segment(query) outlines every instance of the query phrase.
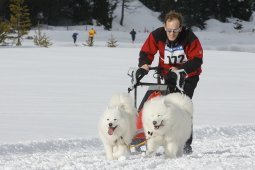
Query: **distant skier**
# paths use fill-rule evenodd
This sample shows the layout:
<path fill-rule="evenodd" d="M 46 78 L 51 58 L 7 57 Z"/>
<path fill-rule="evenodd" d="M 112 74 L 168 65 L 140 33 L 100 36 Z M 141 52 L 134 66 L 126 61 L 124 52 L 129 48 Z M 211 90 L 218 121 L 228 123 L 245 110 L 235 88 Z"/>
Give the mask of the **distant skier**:
<path fill-rule="evenodd" d="M 136 32 L 133 28 L 131 32 L 130 32 L 132 40 L 132 43 L 134 43 L 136 34 Z"/>
<path fill-rule="evenodd" d="M 92 44 L 93 44 L 93 40 L 96 33 L 96 31 L 92 28 L 91 28 L 88 33 L 89 38 L 89 42 Z"/>
<path fill-rule="evenodd" d="M 72 34 L 72 36 L 74 43 L 75 45 L 76 43 L 76 42 L 78 34 L 79 33 L 75 32 Z"/>

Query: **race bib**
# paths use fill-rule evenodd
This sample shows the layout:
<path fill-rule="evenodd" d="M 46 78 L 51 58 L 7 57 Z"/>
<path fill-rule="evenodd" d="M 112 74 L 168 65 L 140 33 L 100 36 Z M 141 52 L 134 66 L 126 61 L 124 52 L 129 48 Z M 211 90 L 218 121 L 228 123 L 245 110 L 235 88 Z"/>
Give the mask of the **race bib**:
<path fill-rule="evenodd" d="M 166 45 L 165 44 L 164 60 L 164 64 L 169 64 L 173 65 L 180 64 L 187 62 L 187 58 L 183 48 L 182 46 L 178 46 L 173 48 L 171 48 Z"/>

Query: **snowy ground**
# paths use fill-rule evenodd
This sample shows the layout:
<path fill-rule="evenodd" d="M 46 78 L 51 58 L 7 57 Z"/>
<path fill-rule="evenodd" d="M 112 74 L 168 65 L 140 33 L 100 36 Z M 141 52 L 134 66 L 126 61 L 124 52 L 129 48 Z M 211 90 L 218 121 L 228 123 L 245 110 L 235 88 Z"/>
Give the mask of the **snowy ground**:
<path fill-rule="evenodd" d="M 207 31 L 201 31 L 195 32 L 201 41 L 204 48 L 204 58 L 203 71 L 193 99 L 195 112 L 194 117 L 194 127 L 193 154 L 172 160 L 166 159 L 162 156 L 153 156 L 147 157 L 142 154 L 134 154 L 125 160 L 115 161 L 106 161 L 102 144 L 98 137 L 97 130 L 97 123 L 111 95 L 116 92 L 125 92 L 130 84 L 130 80 L 127 74 L 128 67 L 137 67 L 137 60 L 140 48 L 148 33 L 138 32 L 135 45 L 131 43 L 131 38 L 128 31 L 130 26 L 120 32 L 118 28 L 111 32 L 107 32 L 97 27 L 97 34 L 95 38 L 95 46 L 90 48 L 82 45 L 85 41 L 87 36 L 83 28 L 78 27 L 68 28 L 79 32 L 78 41 L 79 46 L 74 46 L 71 37 L 73 32 L 64 28 L 52 28 L 44 31 L 52 38 L 53 46 L 47 49 L 35 47 L 30 40 L 24 40 L 24 46 L 19 48 L 5 47 L 0 47 L 0 170 L 41 169 L 128 169 L 191 169 L 202 170 L 206 169 L 219 170 L 251 170 L 255 169 L 255 117 L 254 110 L 255 100 L 254 81 L 255 45 L 254 33 L 248 30 L 254 26 L 254 22 L 248 23 L 244 27 L 247 31 L 239 33 L 233 30 L 229 22 L 227 26 L 210 19 Z M 119 46 L 115 48 L 106 48 L 106 42 L 111 33 L 117 38 Z M 140 88 L 138 94 L 140 100 L 147 88 Z M 153 79 L 148 76 L 145 80 L 151 81 Z M 132 26 L 140 23 L 133 21 Z M 145 9 L 146 16 L 150 14 Z M 155 27 L 159 22 L 153 22 Z M 138 29 L 143 29 L 142 23 Z"/>
<path fill-rule="evenodd" d="M 105 160 L 103 148 L 101 142 L 96 138 L 87 140 L 85 139 L 76 139 L 64 140 L 62 139 L 51 141 L 23 143 L 12 145 L 0 145 L 0 164 L 2 169 L 99 169 L 97 170 L 106 169 L 135 169 L 139 170 L 144 169 L 215 169 L 219 170 L 224 169 L 241 169 L 251 170 L 255 169 L 255 155 L 254 136 L 255 126 L 244 125 L 246 126 L 210 127 L 201 127 L 195 129 L 194 153 L 191 155 L 172 160 L 167 160 L 162 156 L 152 157 L 146 157 L 141 154 L 137 154 L 131 155 L 129 159 L 120 161 L 107 161 Z"/>
<path fill-rule="evenodd" d="M 126 75 L 128 68 L 136 66 L 139 49 L 130 44 L 130 48 L 84 47 L 61 47 L 57 46 L 48 49 L 34 48 L 1 48 L 0 53 L 0 117 L 0 131 L 1 135 L 0 146 L 0 169 L 155 169 L 208 169 L 255 169 L 255 131 L 253 106 L 255 100 L 253 87 L 255 82 L 252 78 L 253 70 L 253 64 L 255 60 L 254 53 L 205 50 L 204 70 L 193 100 L 195 105 L 193 154 L 173 160 L 165 160 L 163 156 L 155 157 L 145 157 L 141 154 L 133 155 L 125 161 L 106 161 L 102 144 L 98 139 L 97 130 L 97 122 L 110 96 L 115 92 L 126 91 L 131 81 Z M 245 64 L 240 64 L 245 58 Z M 144 94 L 140 92 L 140 97 Z"/>

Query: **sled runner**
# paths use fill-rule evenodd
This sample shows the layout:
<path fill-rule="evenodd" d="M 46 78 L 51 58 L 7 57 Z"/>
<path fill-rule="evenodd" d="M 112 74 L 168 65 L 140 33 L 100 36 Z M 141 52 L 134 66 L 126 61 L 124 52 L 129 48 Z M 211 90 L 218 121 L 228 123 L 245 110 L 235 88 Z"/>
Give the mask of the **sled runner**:
<path fill-rule="evenodd" d="M 149 100 L 155 97 L 162 95 L 166 95 L 170 93 L 170 91 L 167 85 L 162 83 L 163 77 L 160 76 L 160 72 L 162 71 L 162 68 L 156 67 L 150 67 L 149 71 L 154 71 L 153 77 L 155 78 L 157 82 L 153 83 L 149 82 L 141 82 L 137 80 L 136 76 L 136 72 L 139 68 L 130 68 L 127 75 L 131 77 L 131 85 L 128 89 L 128 93 L 129 93 L 134 90 L 134 104 L 137 109 L 137 90 L 139 86 L 148 86 L 148 89 L 143 98 L 137 110 L 138 112 L 136 123 L 136 135 L 133 140 L 130 146 L 131 151 L 146 151 L 146 147 L 145 145 L 146 143 L 145 136 L 143 128 L 142 119 L 142 111 L 144 103 Z M 175 91 L 179 91 L 179 92 L 183 93 L 183 90 L 184 82 L 181 78 L 180 74 L 184 73 L 185 72 L 182 68 L 182 70 L 178 70 L 175 72 L 177 76 Z"/>

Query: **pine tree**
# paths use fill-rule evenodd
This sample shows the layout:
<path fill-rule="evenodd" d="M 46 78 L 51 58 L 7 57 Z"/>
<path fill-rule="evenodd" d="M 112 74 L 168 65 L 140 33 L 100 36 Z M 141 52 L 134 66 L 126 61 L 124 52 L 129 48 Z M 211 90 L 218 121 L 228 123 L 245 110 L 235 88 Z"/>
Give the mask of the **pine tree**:
<path fill-rule="evenodd" d="M 204 14 L 206 13 L 206 9 L 207 1 L 205 0 L 191 0 L 187 1 L 181 1 L 179 2 L 184 4 L 181 6 L 185 7 L 188 6 L 192 8 L 183 8 L 181 11 L 184 17 L 184 24 L 189 27 L 195 26 L 201 28 L 199 29 L 204 29 L 205 27 L 205 21 L 209 18 Z"/>
<path fill-rule="evenodd" d="M 88 38 L 87 42 L 86 40 L 86 45 L 84 46 L 87 46 L 92 47 L 94 44 L 94 40 L 92 38 Z"/>
<path fill-rule="evenodd" d="M 7 39 L 9 31 L 10 31 L 10 26 L 8 21 L 3 21 L 3 20 L 0 16 L 0 45 L 4 45 L 5 44 L 5 40 Z"/>
<path fill-rule="evenodd" d="M 243 26 L 241 23 L 243 21 L 241 21 L 237 19 L 235 23 L 234 24 L 234 29 L 239 30 L 239 32 L 242 30 Z"/>
<path fill-rule="evenodd" d="M 115 0 L 94 0 L 93 16 L 97 21 L 98 23 L 96 24 L 100 25 L 103 24 L 106 30 L 110 30 L 112 27 L 112 21 L 114 17 L 113 18 L 113 13 L 117 5 L 117 1 Z"/>
<path fill-rule="evenodd" d="M 26 0 L 13 0 L 10 5 L 10 9 L 11 13 L 10 22 L 12 30 L 16 32 L 17 35 L 13 37 L 17 40 L 16 45 L 16 46 L 20 46 L 21 44 L 21 40 L 24 35 L 28 34 L 29 28 L 30 30 L 31 22 L 29 16 L 30 16 L 28 7 L 25 4 L 24 6 L 24 1 Z"/>
<path fill-rule="evenodd" d="M 111 37 L 108 39 L 107 44 L 108 47 L 117 47 L 118 46 L 117 42 L 118 42 L 111 33 Z"/>
<path fill-rule="evenodd" d="M 36 32 L 36 35 L 34 37 L 34 44 L 40 47 L 45 47 L 47 48 L 53 44 L 51 43 L 49 37 L 46 36 L 46 34 L 41 32 L 41 27 L 39 23 L 38 24 L 38 28 Z"/>
<path fill-rule="evenodd" d="M 218 12 L 218 16 L 219 17 L 215 18 L 223 22 L 226 22 L 228 17 L 231 17 L 231 1 L 233 0 L 221 0 L 217 2 L 218 11 L 217 14 Z"/>
<path fill-rule="evenodd" d="M 231 6 L 232 16 L 236 18 L 238 18 L 242 20 L 249 21 L 249 20 L 251 16 L 253 11 L 252 10 L 252 0 L 242 0 L 244 1 L 238 0 L 231 0 Z"/>
<path fill-rule="evenodd" d="M 162 2 L 161 0 L 161 5 L 162 11 L 160 17 L 161 20 L 164 20 L 165 15 L 170 11 L 173 10 L 182 14 L 184 18 L 184 25 L 188 27 L 196 26 L 200 28 L 200 29 L 204 29 L 205 27 L 205 20 L 207 20 L 209 18 L 205 15 L 206 11 L 206 7 L 205 7 L 207 3 L 206 0 L 191 0 L 187 1 L 179 0 L 163 0 Z M 188 6 L 189 8 L 186 7 Z"/>
<path fill-rule="evenodd" d="M 142 3 L 150 9 L 153 9 L 151 10 L 159 12 L 160 10 L 160 1 L 158 0 L 140 0 Z"/>

